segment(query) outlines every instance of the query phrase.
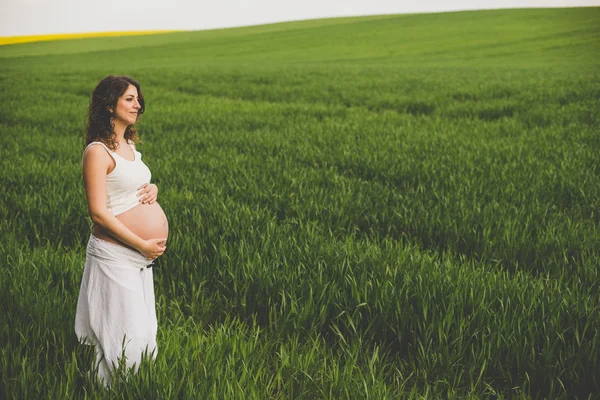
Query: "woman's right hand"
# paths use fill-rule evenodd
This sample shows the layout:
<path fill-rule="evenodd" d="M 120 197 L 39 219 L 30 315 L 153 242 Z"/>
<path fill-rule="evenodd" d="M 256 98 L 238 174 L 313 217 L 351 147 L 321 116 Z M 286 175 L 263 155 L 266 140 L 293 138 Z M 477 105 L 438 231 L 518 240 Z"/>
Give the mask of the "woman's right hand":
<path fill-rule="evenodd" d="M 141 249 L 139 249 L 140 253 L 145 257 L 150 260 L 154 260 L 163 254 L 166 249 L 166 244 L 167 238 L 163 238 L 161 239 L 151 239 L 145 240 L 144 245 Z"/>

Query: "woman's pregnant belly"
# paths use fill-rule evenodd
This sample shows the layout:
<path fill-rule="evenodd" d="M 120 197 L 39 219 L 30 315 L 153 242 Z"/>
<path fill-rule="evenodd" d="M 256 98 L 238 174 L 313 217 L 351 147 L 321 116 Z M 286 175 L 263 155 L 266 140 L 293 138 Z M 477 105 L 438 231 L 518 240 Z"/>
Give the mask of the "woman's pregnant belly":
<path fill-rule="evenodd" d="M 125 226 L 138 236 L 145 240 L 149 239 L 164 238 L 168 238 L 168 222 L 165 213 L 157 202 L 150 204 L 141 204 L 123 213 L 116 216 Z M 125 244 L 112 237 L 101 225 L 94 225 L 92 232 L 93 235 L 101 239 L 127 247 Z"/>

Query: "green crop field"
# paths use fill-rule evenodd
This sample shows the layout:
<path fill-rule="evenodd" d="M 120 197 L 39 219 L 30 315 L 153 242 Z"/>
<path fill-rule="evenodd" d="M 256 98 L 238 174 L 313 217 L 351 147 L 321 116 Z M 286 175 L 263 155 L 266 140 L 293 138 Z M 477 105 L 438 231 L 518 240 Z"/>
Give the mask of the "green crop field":
<path fill-rule="evenodd" d="M 99 38 L 0 46 L 0 395 L 2 399 L 132 398 L 305 399 L 594 399 L 600 392 L 600 8 L 532 9 L 330 19 L 138 37 Z M 148 109 L 138 126 L 143 142 L 139 147 L 159 189 L 159 201 L 170 221 L 169 247 L 155 269 L 159 351 L 155 364 L 144 363 L 138 375 L 121 378 L 107 391 L 87 375 L 93 360 L 92 349 L 78 344 L 72 327 L 90 230 L 81 172 L 85 117 L 92 89 L 107 74 L 129 74 L 141 83 Z"/>

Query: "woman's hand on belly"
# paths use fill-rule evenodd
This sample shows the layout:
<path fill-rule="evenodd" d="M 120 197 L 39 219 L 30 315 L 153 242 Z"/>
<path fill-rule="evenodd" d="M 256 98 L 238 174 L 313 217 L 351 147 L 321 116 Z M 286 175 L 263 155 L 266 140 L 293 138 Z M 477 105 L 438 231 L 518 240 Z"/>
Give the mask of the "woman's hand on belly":
<path fill-rule="evenodd" d="M 160 239 L 150 239 L 146 240 L 144 246 L 139 250 L 142 255 L 148 259 L 153 260 L 157 258 L 163 254 L 166 249 L 166 244 L 167 238 L 162 238 Z"/>
<path fill-rule="evenodd" d="M 155 202 L 157 198 L 158 192 L 158 187 L 154 184 L 145 184 L 136 189 L 139 191 L 137 197 L 142 197 L 138 200 L 143 204 L 151 204 Z"/>

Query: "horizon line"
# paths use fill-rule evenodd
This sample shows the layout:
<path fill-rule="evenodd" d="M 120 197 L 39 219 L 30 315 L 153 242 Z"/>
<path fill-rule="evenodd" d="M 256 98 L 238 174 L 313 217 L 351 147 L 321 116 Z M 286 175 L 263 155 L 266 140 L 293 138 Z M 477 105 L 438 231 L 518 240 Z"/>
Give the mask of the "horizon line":
<path fill-rule="evenodd" d="M 285 20 L 254 24 L 217 27 L 213 27 L 204 29 L 168 29 L 146 30 L 124 31 L 102 31 L 30 35 L 0 36 L 0 47 L 7 45 L 59 40 L 80 39 L 110 37 L 136 36 L 184 32 L 206 31 L 231 29 L 290 23 L 297 22 L 349 18 L 376 17 L 429 14 L 442 14 L 468 12 L 502 11 L 536 9 L 534 10 L 547 9 L 599 8 L 595 5 L 584 6 L 550 7 L 484 8 L 478 9 L 464 9 L 440 11 L 424 11 L 401 13 L 385 13 L 358 15 L 348 15 L 332 16 L 292 20 Z"/>
<path fill-rule="evenodd" d="M 15 44 L 30 43 L 37 42 L 58 40 L 79 39 L 98 37 L 112 37 L 144 35 L 162 34 L 167 33 L 183 32 L 187 30 L 141 30 L 137 31 L 109 31 L 93 32 L 71 33 L 54 34 L 34 35 L 1 36 L 0 37 L 0 46 Z"/>

